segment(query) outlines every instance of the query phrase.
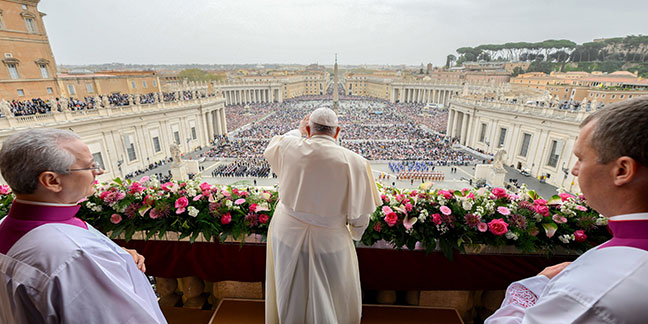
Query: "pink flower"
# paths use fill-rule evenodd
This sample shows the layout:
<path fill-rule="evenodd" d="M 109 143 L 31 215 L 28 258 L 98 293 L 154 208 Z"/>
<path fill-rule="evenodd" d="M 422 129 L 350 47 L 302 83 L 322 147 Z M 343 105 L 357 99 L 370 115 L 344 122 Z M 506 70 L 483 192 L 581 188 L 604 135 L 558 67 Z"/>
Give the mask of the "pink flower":
<path fill-rule="evenodd" d="M 381 194 L 381 198 L 385 203 L 389 203 L 390 200 L 388 196 L 387 198 L 387 196 L 383 194 L 382 196 Z"/>
<path fill-rule="evenodd" d="M 465 197 L 469 198 L 474 199 L 475 197 L 473 192 L 471 192 Z"/>
<path fill-rule="evenodd" d="M 397 222 L 398 221 L 398 217 L 396 213 L 392 212 L 390 213 L 388 213 L 384 218 L 385 222 L 387 223 L 389 227 L 393 227 Z"/>
<path fill-rule="evenodd" d="M 403 194 L 398 194 L 397 196 L 396 194 L 396 199 L 399 203 L 400 202 L 404 199 L 405 199 L 406 196 Z"/>
<path fill-rule="evenodd" d="M 240 196 L 245 197 L 249 196 L 249 192 L 245 191 L 240 191 L 239 194 Z"/>
<path fill-rule="evenodd" d="M 189 203 L 187 198 L 183 196 L 179 198 L 175 201 L 176 214 L 180 214 L 184 212 Z"/>
<path fill-rule="evenodd" d="M 587 238 L 587 236 L 583 230 L 576 230 L 574 233 L 575 241 L 578 242 L 584 242 Z"/>
<path fill-rule="evenodd" d="M 511 215 L 510 214 L 510 210 L 506 207 L 502 206 L 498 206 L 500 207 L 497 207 L 497 211 L 501 214 L 505 216 Z"/>
<path fill-rule="evenodd" d="M 381 232 L 382 228 L 381 223 L 377 222 L 373 224 L 373 230 L 377 232 Z"/>
<path fill-rule="evenodd" d="M 122 221 L 122 217 L 118 214 L 112 214 L 110 219 L 111 223 L 116 224 L 120 223 Z"/>
<path fill-rule="evenodd" d="M 228 211 L 228 213 L 222 215 L 221 218 L 221 223 L 225 225 L 230 223 L 231 221 L 231 215 Z"/>
<path fill-rule="evenodd" d="M 143 183 L 147 182 L 150 178 L 149 176 L 146 176 L 142 177 L 139 181 L 139 183 L 143 184 Z"/>
<path fill-rule="evenodd" d="M 249 207 L 249 211 L 252 212 L 256 212 L 257 206 L 259 206 L 255 203 L 251 204 Z"/>
<path fill-rule="evenodd" d="M 165 183 L 161 185 L 161 189 L 168 192 L 169 191 L 171 191 L 171 186 L 172 188 L 173 184 L 172 182 L 168 182 L 166 183 Z"/>
<path fill-rule="evenodd" d="M 405 204 L 405 208 L 407 212 L 410 212 L 413 208 L 412 204 L 408 202 L 408 203 Z"/>
<path fill-rule="evenodd" d="M 565 217 L 558 214 L 554 214 L 552 217 L 552 220 L 558 224 L 562 224 L 567 222 L 567 219 Z"/>
<path fill-rule="evenodd" d="M 445 199 L 449 199 L 453 196 L 451 192 L 444 190 L 439 190 L 438 193 L 439 194 L 443 195 Z"/>
<path fill-rule="evenodd" d="M 557 194 L 559 195 L 562 201 L 566 201 L 570 198 L 576 198 L 572 195 L 567 193 L 561 193 Z"/>
<path fill-rule="evenodd" d="M 222 192 L 223 196 L 228 197 L 232 196 L 231 195 L 229 192 L 223 189 L 222 191 L 221 189 L 221 194 Z"/>
<path fill-rule="evenodd" d="M 504 198 L 508 196 L 508 195 L 505 189 L 501 188 L 495 188 L 491 191 L 493 195 L 499 199 L 500 198 Z"/>
<path fill-rule="evenodd" d="M 263 224 L 267 223 L 269 219 L 269 216 L 265 214 L 260 214 L 259 217 L 259 222 Z"/>
<path fill-rule="evenodd" d="M 432 220 L 434 224 L 438 225 L 442 223 L 442 219 L 440 215 L 441 214 L 436 213 L 431 215 L 431 220 Z"/>
<path fill-rule="evenodd" d="M 232 191 L 232 193 L 238 195 L 239 194 L 239 190 L 237 188 L 233 188 Z"/>
<path fill-rule="evenodd" d="M 240 198 L 238 199 L 233 203 L 236 205 L 240 205 L 244 203 L 245 203 L 245 199 L 244 198 Z"/>
<path fill-rule="evenodd" d="M 199 187 L 200 187 L 201 191 L 209 191 L 211 189 L 211 185 L 205 182 L 204 182 L 202 183 L 201 183 Z"/>
<path fill-rule="evenodd" d="M 498 219 L 494 219 L 490 222 L 488 224 L 489 230 L 494 234 L 499 236 L 505 234 L 508 230 L 508 224 L 500 218 Z"/>
<path fill-rule="evenodd" d="M 147 188 L 138 182 L 133 182 L 129 188 L 129 193 L 133 194 L 142 192 Z"/>
<path fill-rule="evenodd" d="M 382 212 L 386 215 L 390 213 L 393 213 L 393 210 L 388 206 L 383 206 L 382 208 Z"/>
<path fill-rule="evenodd" d="M 547 206 L 545 205 L 536 205 L 535 204 L 534 209 L 537 213 L 546 217 L 550 216 L 549 215 L 549 210 Z"/>
<path fill-rule="evenodd" d="M 156 219 L 161 217 L 162 216 L 155 207 L 150 211 L 149 216 L 152 219 Z"/>
<path fill-rule="evenodd" d="M 486 223 L 482 222 L 480 222 L 477 226 L 478 230 L 481 232 L 486 232 L 488 229 L 488 225 Z"/>
<path fill-rule="evenodd" d="M 441 206 L 440 209 L 441 213 L 447 216 L 451 214 L 452 212 L 450 208 L 446 206 Z"/>
<path fill-rule="evenodd" d="M 576 207 L 575 208 L 580 211 L 586 212 L 588 209 L 587 207 L 580 205 L 576 205 Z"/>
<path fill-rule="evenodd" d="M 0 185 L 0 194 L 6 195 L 10 193 L 10 191 L 11 191 L 9 186 L 5 185 Z"/>
<path fill-rule="evenodd" d="M 200 200 L 203 196 L 204 195 L 200 194 L 198 195 L 194 197 L 193 197 L 192 201 L 196 201 Z"/>

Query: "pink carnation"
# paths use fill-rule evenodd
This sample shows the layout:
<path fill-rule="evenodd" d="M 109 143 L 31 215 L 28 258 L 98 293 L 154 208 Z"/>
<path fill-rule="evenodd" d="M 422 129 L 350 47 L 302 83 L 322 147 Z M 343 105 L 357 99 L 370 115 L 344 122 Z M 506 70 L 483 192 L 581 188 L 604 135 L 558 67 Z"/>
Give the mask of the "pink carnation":
<path fill-rule="evenodd" d="M 405 204 L 405 208 L 407 212 L 410 212 L 413 208 L 412 204 L 408 202 L 408 203 Z"/>
<path fill-rule="evenodd" d="M 499 199 L 500 198 L 504 198 L 508 196 L 508 195 L 505 189 L 501 188 L 495 188 L 491 191 L 493 195 Z"/>
<path fill-rule="evenodd" d="M 575 241 L 578 242 L 584 242 L 587 238 L 587 236 L 583 230 L 576 230 L 574 233 Z"/>
<path fill-rule="evenodd" d="M 558 224 L 562 224 L 567 222 L 567 219 L 563 216 L 558 214 L 554 214 L 552 217 L 552 220 Z"/>
<path fill-rule="evenodd" d="M 388 213 L 384 218 L 385 222 L 387 223 L 389 227 L 393 227 L 397 222 L 398 221 L 398 217 L 396 213 L 392 212 L 390 213 Z"/>
<path fill-rule="evenodd" d="M 183 196 L 179 198 L 175 201 L 176 214 L 180 214 L 184 212 L 189 203 L 187 198 Z"/>
<path fill-rule="evenodd" d="M 10 193 L 10 191 L 11 191 L 9 186 L 5 185 L 0 185 L 0 194 L 6 195 Z"/>
<path fill-rule="evenodd" d="M 389 197 L 387 197 L 387 196 L 383 194 L 382 196 L 381 194 L 381 198 L 385 203 L 389 203 L 390 201 Z"/>
<path fill-rule="evenodd" d="M 386 215 L 390 213 L 393 213 L 393 210 L 388 206 L 383 206 L 382 208 L 382 212 Z"/>
<path fill-rule="evenodd" d="M 559 195 L 562 201 L 566 201 L 570 198 L 574 198 L 574 196 L 570 194 L 566 193 L 559 193 Z"/>
<path fill-rule="evenodd" d="M 244 198 L 240 198 L 238 199 L 233 203 L 236 205 L 240 205 L 244 203 L 245 203 L 245 199 Z"/>
<path fill-rule="evenodd" d="M 146 176 L 142 177 L 139 181 L 139 183 L 143 184 L 143 183 L 147 182 L 150 178 L 149 176 Z"/>
<path fill-rule="evenodd" d="M 449 216 L 452 212 L 450 208 L 446 206 L 441 206 L 440 209 L 441 213 L 442 213 L 447 216 L 448 214 Z"/>
<path fill-rule="evenodd" d="M 116 224 L 120 223 L 122 221 L 122 217 L 118 214 L 112 214 L 110 219 L 111 223 Z"/>
<path fill-rule="evenodd" d="M 438 193 L 439 194 L 443 195 L 445 199 L 449 199 L 453 196 L 451 192 L 444 190 L 439 190 Z"/>
<path fill-rule="evenodd" d="M 575 208 L 580 211 L 583 211 L 584 212 L 588 210 L 588 208 L 584 206 L 580 205 L 576 205 L 576 207 Z"/>
<path fill-rule="evenodd" d="M 233 188 L 232 191 L 232 193 L 238 195 L 239 194 L 239 190 L 237 188 Z"/>
<path fill-rule="evenodd" d="M 259 217 L 259 222 L 263 224 L 267 223 L 269 219 L 269 216 L 265 214 L 260 214 Z"/>
<path fill-rule="evenodd" d="M 231 221 L 231 215 L 228 211 L 228 213 L 222 215 L 221 218 L 221 223 L 225 225 L 230 223 Z"/>
<path fill-rule="evenodd" d="M 481 232 L 486 232 L 488 229 L 488 225 L 486 223 L 482 222 L 480 222 L 477 226 L 478 230 Z"/>
<path fill-rule="evenodd" d="M 499 236 L 505 234 L 508 230 L 508 224 L 500 218 L 501 219 L 494 219 L 490 222 L 488 224 L 489 230 L 494 234 Z"/>
<path fill-rule="evenodd" d="M 440 215 L 441 214 L 436 213 L 431 215 L 431 219 L 434 224 L 438 225 L 442 223 L 442 219 Z"/>
<path fill-rule="evenodd" d="M 497 211 L 501 214 L 505 216 L 511 215 L 510 214 L 510 210 L 506 207 L 502 206 L 498 206 L 500 207 L 497 207 Z"/>

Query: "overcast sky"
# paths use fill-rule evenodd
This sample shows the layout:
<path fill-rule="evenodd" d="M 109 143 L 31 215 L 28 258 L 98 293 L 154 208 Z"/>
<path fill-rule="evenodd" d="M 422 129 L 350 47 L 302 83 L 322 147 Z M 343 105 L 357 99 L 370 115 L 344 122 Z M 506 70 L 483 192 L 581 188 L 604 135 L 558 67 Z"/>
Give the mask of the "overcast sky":
<path fill-rule="evenodd" d="M 47 15 L 44 19 L 52 48 L 58 64 L 90 64 L 115 62 L 143 64 L 225 64 L 264 63 L 333 64 L 334 53 L 338 53 L 340 64 L 401 64 L 416 65 L 430 62 L 436 65 L 444 65 L 446 56 L 460 47 L 484 44 L 525 41 L 534 42 L 550 39 L 569 39 L 580 44 L 600 37 L 615 37 L 633 34 L 648 34 L 648 0 L 587 1 L 581 0 L 355 0 L 139 0 L 41 0 L 39 10 Z"/>

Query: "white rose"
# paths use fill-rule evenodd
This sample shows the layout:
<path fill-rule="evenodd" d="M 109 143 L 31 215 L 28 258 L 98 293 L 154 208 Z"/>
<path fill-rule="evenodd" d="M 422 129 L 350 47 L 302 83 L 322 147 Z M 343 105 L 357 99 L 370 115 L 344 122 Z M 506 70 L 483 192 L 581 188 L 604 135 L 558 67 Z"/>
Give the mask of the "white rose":
<path fill-rule="evenodd" d="M 471 201 L 467 199 L 465 200 L 463 200 L 462 205 L 463 209 L 467 211 L 470 211 L 472 209 L 473 205 L 472 201 Z"/>

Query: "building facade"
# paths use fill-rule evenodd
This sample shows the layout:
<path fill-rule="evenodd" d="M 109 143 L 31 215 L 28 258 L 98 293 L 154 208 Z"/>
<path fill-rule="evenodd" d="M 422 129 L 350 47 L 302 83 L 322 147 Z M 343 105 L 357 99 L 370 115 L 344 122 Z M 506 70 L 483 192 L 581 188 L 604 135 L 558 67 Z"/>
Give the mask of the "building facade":
<path fill-rule="evenodd" d="M 38 11 L 37 6 L 40 0 L 1 0 L 0 5 L 0 52 L 2 63 L 0 67 L 0 97 L 9 100 L 16 99 L 20 100 L 35 97 L 58 97 L 60 90 L 56 80 L 56 64 L 43 23 L 43 18 L 45 14 Z"/>
<path fill-rule="evenodd" d="M 224 107 L 224 99 L 220 97 L 208 97 L 184 101 L 165 102 L 143 105 L 113 106 L 98 109 L 56 112 L 45 114 L 17 117 L 9 116 L 0 119 L 0 142 L 20 130 L 43 127 L 67 129 L 77 133 L 88 146 L 96 162 L 105 169 L 105 173 L 99 177 L 99 181 L 106 181 L 142 169 L 155 162 L 171 157 L 170 144 L 177 144 L 183 152 L 190 152 L 196 148 L 208 145 L 215 136 L 225 134 L 227 130 Z"/>
<path fill-rule="evenodd" d="M 580 129 L 579 124 L 589 113 L 582 110 L 577 111 L 552 108 L 545 108 L 529 105 L 504 102 L 487 102 L 454 97 L 450 102 L 447 134 L 459 139 L 460 143 L 471 148 L 492 154 L 502 147 L 506 152 L 504 163 L 519 170 L 529 170 L 532 176 L 545 178 L 547 183 L 559 187 L 563 187 L 572 192 L 579 192 L 578 185 L 570 171 L 577 160 L 572 153 L 574 144 Z"/>

